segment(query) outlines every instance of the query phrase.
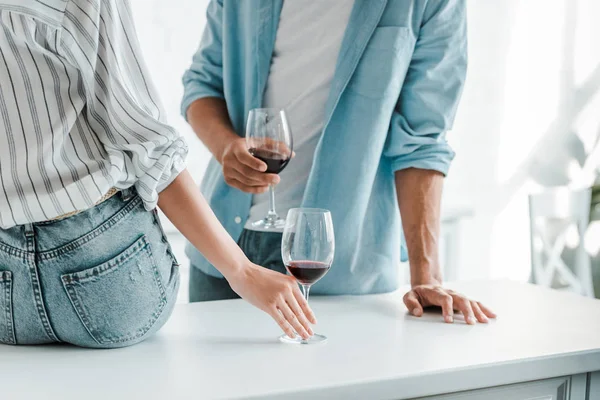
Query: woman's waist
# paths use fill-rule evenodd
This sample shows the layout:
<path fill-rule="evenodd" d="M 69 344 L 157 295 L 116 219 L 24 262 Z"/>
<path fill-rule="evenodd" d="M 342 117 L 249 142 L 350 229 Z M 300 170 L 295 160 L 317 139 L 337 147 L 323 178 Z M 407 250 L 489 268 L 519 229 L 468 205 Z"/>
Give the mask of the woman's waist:
<path fill-rule="evenodd" d="M 0 249 L 18 256 L 23 252 L 34 252 L 41 253 L 64 247 L 79 245 L 89 242 L 93 242 L 94 238 L 126 220 L 130 219 L 135 212 L 140 213 L 141 221 L 129 221 L 128 226 L 136 224 L 145 223 L 150 213 L 146 212 L 142 201 L 132 188 L 113 194 L 98 204 L 76 214 L 50 220 L 15 225 L 7 229 L 0 229 Z"/>

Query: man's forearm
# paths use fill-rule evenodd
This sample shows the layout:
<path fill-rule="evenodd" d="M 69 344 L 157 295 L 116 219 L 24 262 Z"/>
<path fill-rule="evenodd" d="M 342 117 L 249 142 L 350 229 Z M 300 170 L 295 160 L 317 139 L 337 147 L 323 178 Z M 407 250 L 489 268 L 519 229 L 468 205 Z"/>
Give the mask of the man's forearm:
<path fill-rule="evenodd" d="M 222 99 L 214 97 L 209 97 L 196 100 L 189 107 L 187 113 L 188 122 L 198 137 L 215 157 L 220 164 L 221 158 L 225 148 L 232 140 L 239 139 L 234 130 L 230 121 L 227 109 L 226 102 Z"/>
<path fill-rule="evenodd" d="M 412 286 L 423 284 L 440 283 L 442 279 L 439 262 L 440 204 L 444 177 L 441 173 L 431 170 L 411 168 L 397 171 L 395 177 L 398 201 L 402 218 L 402 223 L 408 249 L 411 277 Z"/>

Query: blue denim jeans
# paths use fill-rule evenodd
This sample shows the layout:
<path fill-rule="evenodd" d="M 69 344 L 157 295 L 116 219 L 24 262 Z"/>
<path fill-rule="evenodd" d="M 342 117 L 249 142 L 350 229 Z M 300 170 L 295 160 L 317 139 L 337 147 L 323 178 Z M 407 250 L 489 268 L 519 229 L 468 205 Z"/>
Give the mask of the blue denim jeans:
<path fill-rule="evenodd" d="M 99 348 L 114 348 L 132 345 L 142 341 L 154 333 L 166 322 L 174 307 L 179 284 L 179 269 L 162 229 L 156 212 L 146 212 L 141 200 L 132 189 L 121 192 L 99 205 L 81 213 L 63 220 L 23 225 L 0 231 L 0 344 L 40 344 L 62 342 L 84 347 Z"/>
<path fill-rule="evenodd" d="M 286 270 L 281 255 L 281 246 L 282 234 L 275 232 L 263 232 L 248 230 L 244 230 L 241 235 L 238 244 L 250 260 L 254 263 L 278 272 L 286 274 Z M 208 275 L 192 264 L 190 269 L 189 292 L 189 298 L 190 302 L 195 302 L 219 300 L 232 299 L 239 298 L 224 278 L 219 278 Z"/>

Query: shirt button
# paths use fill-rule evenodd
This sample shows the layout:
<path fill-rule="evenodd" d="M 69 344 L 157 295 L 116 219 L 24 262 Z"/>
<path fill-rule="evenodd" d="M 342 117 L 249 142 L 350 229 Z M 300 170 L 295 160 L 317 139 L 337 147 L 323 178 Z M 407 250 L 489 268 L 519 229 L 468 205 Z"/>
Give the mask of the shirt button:
<path fill-rule="evenodd" d="M 241 217 L 240 216 L 236 216 L 234 219 L 234 220 L 236 224 L 240 224 L 242 221 Z"/>

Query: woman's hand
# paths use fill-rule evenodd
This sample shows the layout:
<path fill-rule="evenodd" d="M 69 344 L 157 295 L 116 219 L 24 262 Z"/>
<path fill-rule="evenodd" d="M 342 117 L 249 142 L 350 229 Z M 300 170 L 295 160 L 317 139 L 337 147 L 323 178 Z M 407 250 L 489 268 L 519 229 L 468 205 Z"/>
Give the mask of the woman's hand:
<path fill-rule="evenodd" d="M 305 339 L 309 339 L 314 333 L 310 325 L 316 323 L 316 319 L 307 302 L 304 298 L 294 278 L 259 266 L 249 262 L 245 267 L 239 270 L 233 275 L 226 277 L 232 288 L 238 295 L 253 305 L 270 315 L 290 338 L 296 337 L 294 331 Z"/>
<path fill-rule="evenodd" d="M 294 330 L 307 340 L 313 333 L 309 322 L 316 323 L 315 317 L 301 293 L 295 280 L 289 276 L 263 268 L 250 262 L 235 242 L 222 226 L 197 188 L 186 169 L 159 195 L 159 205 L 165 214 L 181 232 L 226 278 L 236 293 L 255 306 L 271 315 L 289 337 L 294 337 Z"/>

